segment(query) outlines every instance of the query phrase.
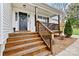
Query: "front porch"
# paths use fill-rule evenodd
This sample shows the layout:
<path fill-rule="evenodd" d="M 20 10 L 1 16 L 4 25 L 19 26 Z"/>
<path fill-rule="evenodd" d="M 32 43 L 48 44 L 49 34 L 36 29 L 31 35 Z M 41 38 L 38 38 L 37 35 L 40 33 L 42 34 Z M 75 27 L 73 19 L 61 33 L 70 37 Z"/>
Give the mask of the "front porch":
<path fill-rule="evenodd" d="M 53 55 L 53 56 L 57 55 L 62 51 L 72 44 L 76 41 L 78 40 L 75 38 L 65 38 L 63 34 L 64 26 L 64 20 L 63 20 L 65 15 L 64 14 L 62 11 L 52 8 L 45 4 L 34 4 L 22 3 L 16 4 L 18 3 L 13 3 L 11 4 L 3 4 L 1 5 L 5 8 L 4 9 L 2 13 L 3 17 L 4 16 L 1 21 L 2 21 L 1 24 L 2 28 L 1 33 L 1 43 L 0 41 L 1 45 L 5 45 L 1 52 L 2 54 L 0 55 L 11 56 L 29 56 L 33 55 L 42 56 Z M 6 14 L 9 13 L 9 15 Z"/>
<path fill-rule="evenodd" d="M 1 46 L 0 44 L 1 50 L 1 55 L 3 55 L 3 51 L 5 50 L 5 45 L 7 42 L 8 37 L 9 39 L 9 35 L 7 34 L 21 31 L 25 31 L 36 32 L 36 24 L 37 20 L 41 20 L 39 21 L 49 23 L 53 22 L 54 23 L 55 22 L 57 25 L 59 21 L 53 21 L 52 18 L 52 17 L 56 16 L 56 20 L 59 20 L 59 15 L 60 15 L 62 19 L 63 12 L 60 11 L 56 9 L 52 9 L 52 8 L 45 4 L 40 4 L 42 5 L 38 4 L 32 4 L 24 3 L 26 4 L 22 3 L 19 4 L 15 3 L 12 4 L 8 3 L 9 4 L 4 3 L 2 4 L 0 4 L 1 8 L 0 10 L 2 11 L 1 14 L 1 18 L 0 22 L 1 26 L 0 24 L 1 29 L 0 34 L 1 34 L 0 39 L 1 39 L 0 42 Z"/>
<path fill-rule="evenodd" d="M 12 31 L 15 27 L 15 31 L 23 31 L 27 30 L 28 31 L 35 32 L 36 30 L 36 21 L 38 20 L 42 22 L 49 23 L 59 24 L 57 25 L 59 26 L 58 29 L 60 30 L 64 30 L 62 29 L 60 29 L 60 24 L 61 26 L 60 22 L 62 21 L 62 23 L 63 23 L 62 19 L 63 19 L 64 15 L 63 17 L 63 12 L 60 12 L 62 11 L 51 9 L 53 8 L 47 9 L 50 7 L 45 4 L 40 4 L 42 5 L 36 4 L 24 4 L 20 3 L 22 4 L 12 4 L 12 29 L 13 27 Z M 62 24 L 61 28 L 65 25 Z M 51 20 L 54 19 L 56 20 Z M 43 8 L 44 7 L 46 8 Z M 52 11 L 53 10 L 55 11 Z"/>

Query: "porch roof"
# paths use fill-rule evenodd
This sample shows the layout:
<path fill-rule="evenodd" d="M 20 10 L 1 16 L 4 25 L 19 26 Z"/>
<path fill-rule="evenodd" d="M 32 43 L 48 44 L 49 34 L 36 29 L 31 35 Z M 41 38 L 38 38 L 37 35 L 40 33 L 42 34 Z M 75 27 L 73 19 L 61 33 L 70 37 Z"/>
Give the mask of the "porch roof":
<path fill-rule="evenodd" d="M 37 14 L 43 14 L 49 16 L 61 15 L 65 14 L 63 12 L 54 8 L 52 8 L 46 4 L 44 3 L 14 3 L 11 5 L 15 8 L 19 8 L 24 9 L 23 5 L 26 5 L 25 9 L 29 10 L 27 11 L 35 12 L 35 7 L 37 7 Z"/>

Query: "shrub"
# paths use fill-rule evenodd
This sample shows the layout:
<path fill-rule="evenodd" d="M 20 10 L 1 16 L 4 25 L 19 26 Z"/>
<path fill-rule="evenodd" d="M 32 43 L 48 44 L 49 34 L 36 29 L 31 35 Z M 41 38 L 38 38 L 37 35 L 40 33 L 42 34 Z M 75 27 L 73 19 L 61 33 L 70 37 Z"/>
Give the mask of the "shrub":
<path fill-rule="evenodd" d="M 66 37 L 70 37 L 72 34 L 72 28 L 70 20 L 68 19 L 66 22 L 64 30 L 64 35 L 65 33 Z"/>

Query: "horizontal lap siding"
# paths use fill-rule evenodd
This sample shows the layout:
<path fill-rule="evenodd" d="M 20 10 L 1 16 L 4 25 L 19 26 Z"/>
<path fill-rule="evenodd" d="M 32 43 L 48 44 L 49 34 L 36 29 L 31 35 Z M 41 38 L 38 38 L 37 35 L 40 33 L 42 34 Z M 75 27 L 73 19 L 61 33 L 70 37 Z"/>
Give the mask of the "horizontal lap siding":
<path fill-rule="evenodd" d="M 12 15 L 12 11 L 11 4 L 5 3 L 1 4 L 0 5 L 1 5 L 0 12 L 1 10 L 0 15 L 1 16 L 0 19 L 1 17 L 0 22 L 0 35 L 1 33 L 0 40 L 0 55 L 3 55 L 3 52 L 5 48 L 5 44 L 6 40 L 8 37 L 8 33 L 12 32 L 12 18 L 11 20 Z"/>
<path fill-rule="evenodd" d="M 0 5 L 0 40 L 1 38 L 1 3 Z M 1 54 L 1 44 L 0 46 L 0 56 Z"/>
<path fill-rule="evenodd" d="M 5 41 L 8 37 L 8 33 L 12 32 L 12 18 L 11 20 L 12 14 L 12 8 L 11 4 L 7 3 L 4 3 L 3 6 L 3 14 L 2 15 L 3 19 L 2 17 L 3 22 L 1 23 L 3 23 L 2 28 L 2 38 L 3 40 L 1 41 Z"/>
<path fill-rule="evenodd" d="M 0 40 L 1 38 L 1 2 L 0 4 Z"/>
<path fill-rule="evenodd" d="M 0 3 L 0 55 L 3 55 L 3 52 L 5 48 L 5 43 L 8 37 L 8 33 L 12 32 L 12 18 L 11 20 L 12 14 L 12 9 L 11 4 L 5 3 Z"/>

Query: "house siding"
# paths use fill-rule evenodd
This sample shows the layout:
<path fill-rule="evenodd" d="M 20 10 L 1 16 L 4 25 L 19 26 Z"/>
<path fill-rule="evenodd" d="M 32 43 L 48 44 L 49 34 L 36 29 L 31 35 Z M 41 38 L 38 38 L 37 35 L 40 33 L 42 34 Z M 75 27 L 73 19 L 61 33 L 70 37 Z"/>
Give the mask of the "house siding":
<path fill-rule="evenodd" d="M 1 38 L 1 3 L 0 5 L 0 40 Z M 1 54 L 1 44 L 0 46 L 0 56 Z"/>
<path fill-rule="evenodd" d="M 1 3 L 0 5 L 0 40 L 1 38 Z"/>
<path fill-rule="evenodd" d="M 11 4 L 7 3 L 8 4 L 4 3 L 2 8 L 3 8 L 2 14 L 3 12 L 2 17 L 2 35 L 3 33 L 2 38 L 3 40 L 1 41 L 5 41 L 8 37 L 8 33 L 12 32 L 12 21 L 11 16 L 12 18 L 11 14 L 12 16 L 12 11 Z"/>
<path fill-rule="evenodd" d="M 8 33 L 12 32 L 12 18 L 11 20 L 12 11 L 11 4 L 9 3 L 4 3 L 2 4 L 1 5 L 1 9 L 0 7 L 1 11 L 1 14 L 0 12 L 1 16 L 1 23 L 0 24 L 1 24 L 0 28 L 2 29 L 0 30 L 1 32 L 0 45 L 0 49 L 1 47 L 0 52 L 2 56 L 2 53 L 5 48 L 5 44 L 8 37 Z"/>

